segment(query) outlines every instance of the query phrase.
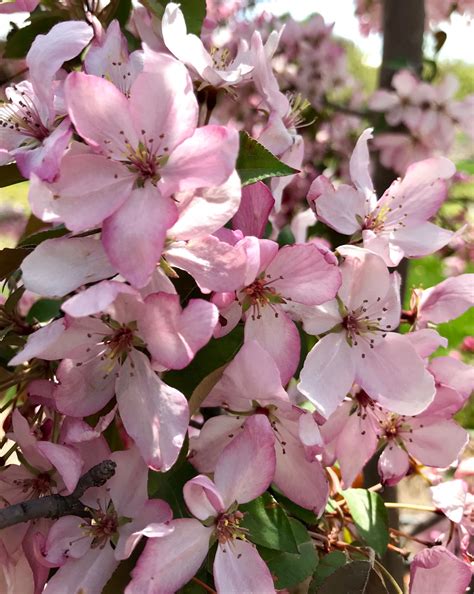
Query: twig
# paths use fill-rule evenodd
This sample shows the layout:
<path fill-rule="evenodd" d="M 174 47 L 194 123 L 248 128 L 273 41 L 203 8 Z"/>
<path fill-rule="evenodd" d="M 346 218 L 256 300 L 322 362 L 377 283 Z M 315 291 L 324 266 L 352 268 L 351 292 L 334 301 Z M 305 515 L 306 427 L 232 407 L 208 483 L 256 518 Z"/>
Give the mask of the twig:
<path fill-rule="evenodd" d="M 115 474 L 116 463 L 111 460 L 106 460 L 92 468 L 80 478 L 74 491 L 71 495 L 63 496 L 57 494 L 27 501 L 16 504 L 0 510 L 0 530 L 13 525 L 41 518 L 57 518 L 69 515 L 77 515 L 83 517 L 87 517 L 89 513 L 86 507 L 81 503 L 80 498 L 89 488 L 102 486 Z"/>
<path fill-rule="evenodd" d="M 191 581 L 195 582 L 208 592 L 211 594 L 216 594 L 216 591 L 214 590 L 198 578 L 197 577 L 193 577 Z"/>
<path fill-rule="evenodd" d="M 422 505 L 398 502 L 385 502 L 385 507 L 389 508 L 393 508 L 408 509 L 416 511 L 424 511 L 436 513 L 441 515 L 442 512 L 436 508 L 431 506 Z"/>

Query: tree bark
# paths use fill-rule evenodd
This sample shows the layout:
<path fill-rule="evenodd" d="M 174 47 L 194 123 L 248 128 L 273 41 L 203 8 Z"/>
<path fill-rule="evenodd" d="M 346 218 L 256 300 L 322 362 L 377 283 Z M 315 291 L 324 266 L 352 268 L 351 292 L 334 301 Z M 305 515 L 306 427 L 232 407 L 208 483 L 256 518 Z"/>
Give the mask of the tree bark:
<path fill-rule="evenodd" d="M 30 500 L 13 505 L 0 510 L 0 529 L 15 525 L 24 522 L 41 518 L 57 518 L 68 515 L 75 515 L 83 517 L 88 517 L 89 513 L 86 507 L 79 500 L 89 488 L 101 486 L 114 475 L 116 464 L 110 460 L 106 460 L 92 468 L 80 478 L 74 491 L 71 495 L 63 496 L 58 494 Z"/>

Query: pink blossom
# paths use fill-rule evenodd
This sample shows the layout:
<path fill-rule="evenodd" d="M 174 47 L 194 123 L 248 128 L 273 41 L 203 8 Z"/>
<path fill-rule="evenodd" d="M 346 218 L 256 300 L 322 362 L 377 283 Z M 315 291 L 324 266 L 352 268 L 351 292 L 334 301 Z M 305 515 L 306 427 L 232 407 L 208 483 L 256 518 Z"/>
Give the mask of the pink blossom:
<path fill-rule="evenodd" d="M 109 480 L 107 489 L 103 487 L 95 505 L 88 505 L 91 516 L 90 520 L 85 520 L 75 516 L 64 516 L 53 525 L 41 546 L 42 562 L 48 567 L 60 567 L 54 576 L 49 580 L 45 589 L 45 594 L 57 594 L 82 588 L 87 588 L 92 592 L 100 592 L 121 560 L 128 558 L 143 535 L 156 538 L 165 536 L 173 531 L 170 522 L 172 515 L 171 510 L 166 502 L 159 500 L 147 500 L 147 468 L 136 449 L 111 453 L 110 457 L 116 464 L 115 475 Z M 117 540 L 113 549 L 111 545 L 112 538 Z"/>
<path fill-rule="evenodd" d="M 340 233 L 349 234 L 362 241 L 364 247 L 382 256 L 388 266 L 397 266 L 403 257 L 419 257 L 432 253 L 445 245 L 452 239 L 453 233 L 440 228 L 428 221 L 437 211 L 447 196 L 446 182 L 455 172 L 454 166 L 449 160 L 442 158 L 434 158 L 411 165 L 403 179 L 395 181 L 377 202 L 369 175 L 369 158 L 367 141 L 371 136 L 370 128 L 360 137 L 350 161 L 351 178 L 355 187 L 342 185 L 335 189 L 324 176 L 320 176 L 313 182 L 308 195 L 308 200 L 314 207 L 319 218 Z"/>
<path fill-rule="evenodd" d="M 156 58 L 157 72 L 143 72 L 137 76 L 130 90 L 129 100 L 110 82 L 98 77 L 77 72 L 70 75 L 65 83 L 66 95 L 70 116 L 78 131 L 97 154 L 78 152 L 67 156 L 63 162 L 60 180 L 49 187 L 38 187 L 31 192 L 32 208 L 41 219 L 52 212 L 73 231 L 82 231 L 102 223 L 102 240 L 110 261 L 134 285 L 142 287 L 148 283 L 163 249 L 167 231 L 178 219 L 177 206 L 170 196 L 174 192 L 221 185 L 233 172 L 238 149 L 237 132 L 221 126 L 208 126 L 197 128 L 197 104 L 189 77 L 184 66 L 168 56 L 161 55 Z M 159 110 L 150 112 L 148 101 L 152 101 L 159 96 Z M 93 94 L 99 101 L 93 105 L 87 100 Z"/>
<path fill-rule="evenodd" d="M 299 390 L 327 417 L 333 412 L 355 382 L 372 398 L 388 408 L 401 414 L 417 414 L 427 407 L 433 398 L 435 391 L 433 379 L 408 339 L 394 332 L 400 322 L 399 279 L 397 273 L 389 274 L 384 262 L 378 255 L 361 248 L 350 246 L 343 246 L 337 249 L 343 258 L 340 268 L 342 275 L 342 283 L 337 299 L 319 307 L 295 308 L 295 314 L 301 317 L 304 329 L 310 334 L 323 336 L 308 355 L 300 375 Z"/>
<path fill-rule="evenodd" d="M 295 304 L 302 303 L 308 305 L 325 302 L 334 296 L 340 284 L 340 274 L 333 255 L 312 244 L 296 244 L 278 249 L 278 245 L 273 241 L 247 237 L 239 245 L 244 245 L 247 253 L 247 269 L 244 281 L 235 296 L 229 295 L 227 299 L 220 295 L 213 298 L 214 302 L 223 304 L 220 310 L 221 328 L 217 332 L 221 335 L 230 331 L 245 312 L 245 340 L 257 340 L 278 364 L 283 385 L 287 383 L 295 371 L 299 358 L 299 336 L 296 328 L 285 310 L 288 303 Z"/>
<path fill-rule="evenodd" d="M 201 87 L 211 86 L 216 88 L 232 86 L 249 79 L 253 67 L 248 45 L 244 40 L 240 42 L 238 52 L 234 59 L 230 59 L 229 50 L 215 48 L 210 54 L 205 48 L 201 40 L 195 34 L 188 34 L 185 20 L 179 5 L 170 1 L 166 6 L 162 21 L 162 32 L 164 43 L 171 53 L 182 62 L 188 66 L 201 83 Z"/>
<path fill-rule="evenodd" d="M 173 533 L 162 538 L 150 538 L 132 573 L 132 580 L 125 590 L 127 594 L 142 592 L 145 587 L 152 594 L 159 594 L 177 590 L 191 579 L 206 557 L 213 535 L 217 540 L 218 544 L 214 565 L 214 575 L 217 591 L 222 594 L 233 591 L 270 593 L 275 591 L 271 574 L 252 543 L 247 540 L 246 531 L 239 525 L 243 516 L 237 505 L 251 501 L 263 493 L 272 481 L 275 470 L 275 456 L 272 433 L 269 422 L 262 414 L 248 418 L 240 434 L 226 446 L 217 460 L 213 480 L 204 475 L 199 475 L 186 483 L 183 492 L 187 506 L 196 519 L 183 519 L 170 522 Z"/>
<path fill-rule="evenodd" d="M 469 566 L 451 553 L 445 547 L 437 546 L 422 551 L 415 556 L 410 568 L 410 594 L 430 594 L 433 592 L 448 592 L 451 594 L 463 594 L 470 583 L 472 575 Z"/>
<path fill-rule="evenodd" d="M 268 353 L 255 341 L 246 342 L 222 375 L 202 406 L 221 406 L 227 411 L 227 415 L 210 419 L 201 430 L 199 436 L 190 440 L 191 461 L 200 472 L 213 472 L 220 452 L 241 430 L 248 415 L 268 417 L 272 431 L 272 441 L 276 456 L 275 484 L 285 495 L 303 507 L 314 510 L 319 516 L 326 504 L 328 493 L 328 485 L 321 466 L 315 455 L 320 449 L 322 442 L 318 427 L 311 413 L 292 405 L 278 378 L 277 366 Z"/>
<path fill-rule="evenodd" d="M 54 101 L 59 83 L 54 80 L 64 62 L 76 56 L 91 40 L 93 33 L 91 27 L 84 22 L 78 21 L 70 21 L 57 24 L 45 35 L 40 35 L 36 37 L 27 55 L 27 64 L 29 68 L 30 81 L 24 81 L 7 89 L 6 93 L 9 103 L 0 108 L 0 165 L 14 159 L 25 178 L 35 174 L 48 182 L 56 179 L 62 157 L 69 144 L 72 134 L 70 122 L 63 111 L 57 112 Z"/>
<path fill-rule="evenodd" d="M 425 328 L 430 322 L 436 324 L 447 322 L 458 317 L 474 305 L 474 274 L 463 274 L 458 276 L 449 278 L 431 288 L 424 290 L 415 290 L 412 296 L 411 305 L 415 309 L 416 317 L 416 324 L 418 328 Z"/>

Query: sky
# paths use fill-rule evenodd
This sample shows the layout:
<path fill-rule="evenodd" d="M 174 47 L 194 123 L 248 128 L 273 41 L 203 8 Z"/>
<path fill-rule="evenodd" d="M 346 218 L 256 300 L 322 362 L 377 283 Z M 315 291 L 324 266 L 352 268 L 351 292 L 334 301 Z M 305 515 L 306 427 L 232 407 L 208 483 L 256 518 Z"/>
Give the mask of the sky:
<path fill-rule="evenodd" d="M 372 34 L 368 37 L 364 37 L 359 33 L 358 22 L 354 14 L 354 5 L 353 0 L 264 0 L 259 3 L 261 8 L 278 15 L 290 12 L 295 19 L 303 19 L 313 12 L 319 12 L 329 24 L 335 22 L 334 31 L 336 35 L 349 39 L 356 43 L 365 55 L 365 61 L 367 65 L 376 67 L 380 65 L 382 50 L 382 41 L 380 35 Z M 470 23 L 466 17 L 456 14 L 452 18 L 450 23 L 444 23 L 440 26 L 447 34 L 447 40 L 442 49 L 439 57 L 444 60 L 452 60 L 461 59 L 467 62 L 474 63 L 474 22 Z"/>
<path fill-rule="evenodd" d="M 303 19 L 313 12 L 319 12 L 328 23 L 335 23 L 334 31 L 336 35 L 350 39 L 358 45 L 363 53 L 366 64 L 375 67 L 380 66 L 382 41 L 380 35 L 373 34 L 368 37 L 364 37 L 359 33 L 358 22 L 354 15 L 353 0 L 264 0 L 259 3 L 260 8 L 278 15 L 288 12 L 296 19 Z M 470 23 L 466 17 L 454 14 L 450 23 L 443 23 L 442 28 L 447 34 L 447 40 L 439 55 L 442 60 L 450 60 L 461 59 L 467 62 L 474 63 L 474 22 Z M 8 30 L 8 24 L 10 20 L 23 21 L 27 13 L 16 15 L 0 15 L 0 37 L 5 35 Z"/>

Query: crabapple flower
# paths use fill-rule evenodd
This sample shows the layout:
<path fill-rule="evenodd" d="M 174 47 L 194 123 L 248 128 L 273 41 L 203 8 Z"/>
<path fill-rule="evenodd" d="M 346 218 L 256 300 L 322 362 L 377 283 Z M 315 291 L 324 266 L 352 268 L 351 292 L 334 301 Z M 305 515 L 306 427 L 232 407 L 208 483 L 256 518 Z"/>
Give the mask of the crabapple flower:
<path fill-rule="evenodd" d="M 178 4 L 170 1 L 166 6 L 162 21 L 162 34 L 164 43 L 170 52 L 182 62 L 188 66 L 201 83 L 201 88 L 208 86 L 216 88 L 226 88 L 240 83 L 249 80 L 253 67 L 251 55 L 247 44 L 244 40 L 240 40 L 238 52 L 235 59 L 231 59 L 229 49 L 215 49 L 209 53 L 205 48 L 201 40 L 195 34 L 188 34 L 184 16 Z"/>
<path fill-rule="evenodd" d="M 153 362 L 161 368 L 184 367 L 193 357 L 196 349 L 201 348 L 211 337 L 217 318 L 216 308 L 211 303 L 193 299 L 183 311 L 180 306 L 178 296 L 164 293 L 148 296 L 143 302 L 133 289 L 123 283 L 105 281 L 70 299 L 62 306 L 71 314 L 85 317 L 59 319 L 31 335 L 24 350 L 9 362 L 14 365 L 35 357 L 51 360 L 62 359 L 56 374 L 59 382 L 54 391 L 55 404 L 62 413 L 77 417 L 83 417 L 99 411 L 116 395 L 119 411 L 127 433 L 134 439 L 148 465 L 156 469 L 168 469 L 173 465 L 179 453 L 188 424 L 188 406 L 185 397 L 177 390 L 165 384 L 154 371 L 147 356 L 136 348 L 144 345 L 143 338 L 136 326 L 144 327 L 150 342 Z M 102 308 L 109 313 L 100 318 L 93 315 Z"/>
<path fill-rule="evenodd" d="M 458 317 L 474 305 L 474 274 L 469 273 L 449 278 L 434 286 L 425 290 L 414 290 L 411 300 L 411 305 L 415 322 L 417 328 L 426 328 L 430 323 L 438 324 L 450 321 Z"/>
<path fill-rule="evenodd" d="M 79 21 L 68 21 L 56 25 L 45 35 L 37 36 L 27 56 L 27 64 L 29 68 L 30 81 L 24 81 L 7 89 L 6 93 L 8 102 L 0 108 L 0 164 L 6 163 L 14 159 L 23 175 L 28 178 L 33 174 L 47 181 L 53 181 L 57 177 L 61 160 L 72 136 L 71 123 L 64 112 L 58 113 L 54 103 L 59 83 L 54 80 L 63 63 L 77 55 L 90 41 L 93 35 L 92 29 L 87 23 Z"/>
<path fill-rule="evenodd" d="M 144 62 L 144 56 L 142 51 L 138 50 L 129 54 L 128 49 L 127 41 L 120 29 L 120 25 L 117 20 L 113 20 L 108 27 L 106 32 L 100 30 L 100 35 L 96 35 L 91 44 L 84 61 L 85 71 L 90 74 L 105 78 L 110 81 L 128 97 L 130 88 L 138 74 L 143 70 Z"/>
<path fill-rule="evenodd" d="M 230 331 L 238 322 L 243 313 L 245 314 L 245 340 L 257 340 L 276 362 L 280 371 L 282 383 L 286 384 L 295 372 L 299 359 L 299 349 L 300 341 L 297 329 L 285 310 L 286 303 L 311 305 L 320 304 L 333 298 L 340 285 L 340 273 L 337 267 L 335 258 L 329 251 L 325 251 L 312 244 L 296 244 L 279 249 L 276 242 L 247 237 L 239 244 L 245 246 L 247 254 L 247 269 L 244 281 L 235 295 L 215 295 L 213 301 L 220 306 L 221 324 L 225 328 L 221 335 Z"/>
<path fill-rule="evenodd" d="M 66 99 L 70 116 L 77 130 L 96 154 L 78 152 L 65 157 L 58 182 L 49 186 L 33 183 L 30 194 L 33 210 L 39 217 L 51 220 L 51 213 L 73 231 L 78 232 L 102 224 L 102 242 L 111 262 L 126 279 L 137 287 L 144 287 L 149 281 L 163 250 L 167 231 L 178 220 L 178 210 L 171 196 L 174 192 L 221 185 L 233 173 L 238 150 L 238 136 L 236 131 L 220 126 L 205 126 L 197 129 L 198 106 L 186 68 L 171 57 L 159 55 L 155 58 L 157 72 L 140 72 L 131 87 L 129 100 L 111 81 L 78 72 L 70 74 L 65 83 Z M 98 97 L 93 105 L 88 99 L 92 96 Z"/>
<path fill-rule="evenodd" d="M 276 467 L 273 482 L 284 494 L 298 504 L 320 515 L 326 505 L 328 494 L 328 485 L 323 469 L 316 455 L 321 449 L 322 442 L 319 429 L 311 412 L 292 405 L 280 381 L 277 366 L 268 353 L 255 341 L 244 342 L 241 349 L 225 370 L 221 378 L 211 391 L 202 406 L 218 406 L 223 408 L 227 414 L 207 420 L 197 437 L 192 437 L 190 441 L 190 461 L 201 472 L 208 473 L 214 471 L 219 454 L 243 428 L 245 418 L 264 415 L 270 423 L 272 434 L 272 441 L 276 456 Z"/>
<path fill-rule="evenodd" d="M 471 541 L 474 535 L 474 494 L 469 491 L 468 484 L 462 479 L 455 480 L 447 481 L 431 487 L 432 498 L 434 505 L 444 513 L 448 519 L 456 525 L 456 533 L 455 538 L 451 539 L 451 535 L 447 545 L 455 554 L 457 545 L 463 553 L 467 552 L 471 544 Z"/>
<path fill-rule="evenodd" d="M 343 246 L 337 249 L 343 259 L 340 269 L 342 276 L 342 283 L 337 298 L 320 307 L 304 308 L 300 306 L 295 309 L 295 314 L 301 317 L 305 331 L 314 335 L 325 334 L 308 354 L 300 375 L 299 389 L 317 408 L 326 418 L 333 413 L 355 382 L 372 398 L 390 410 L 402 414 L 414 415 L 424 410 L 433 399 L 435 392 L 434 381 L 408 338 L 393 332 L 399 324 L 400 318 L 399 278 L 397 273 L 389 273 L 383 260 L 377 255 L 365 249 L 353 246 Z"/>
<path fill-rule="evenodd" d="M 48 567 L 60 567 L 47 584 L 44 594 L 59 594 L 84 590 L 91 592 L 100 592 L 121 560 L 128 558 L 142 536 L 158 538 L 163 537 L 172 532 L 170 524 L 172 513 L 168 503 L 158 499 L 147 500 L 147 482 L 148 470 L 135 447 L 129 450 L 113 452 L 109 458 L 116 463 L 116 471 L 105 487 L 100 488 L 96 504 L 87 504 L 92 519 L 85 519 L 74 516 L 65 516 L 57 520 L 40 546 L 41 562 Z"/>
<path fill-rule="evenodd" d="M 446 180 L 453 176 L 455 172 L 454 165 L 448 160 L 441 157 L 429 159 L 414 164 L 409 167 L 403 179 L 394 181 L 380 199 L 376 200 L 369 174 L 369 157 L 367 141 L 371 136 L 371 129 L 367 129 L 359 138 L 350 161 L 351 178 L 355 188 L 344 184 L 335 189 L 324 176 L 320 176 L 313 182 L 308 195 L 308 200 L 315 210 L 318 218 L 340 233 L 354 236 L 363 242 L 363 246 L 380 255 L 388 266 L 397 266 L 403 257 L 419 257 L 432 253 L 447 244 L 453 237 L 453 233 L 438 227 L 428 221 L 437 212 L 447 195 Z"/>
<path fill-rule="evenodd" d="M 250 502 L 262 494 L 272 481 L 275 470 L 275 454 L 270 423 L 263 414 L 248 418 L 240 434 L 229 443 L 219 456 L 215 469 L 213 480 L 204 475 L 199 475 L 184 484 L 183 493 L 188 508 L 195 518 L 174 520 L 168 526 L 174 530 L 171 534 L 162 538 L 150 538 L 132 573 L 132 580 L 125 590 L 126 594 L 138 594 L 145 590 L 151 594 L 163 594 L 176 591 L 193 577 L 205 558 L 211 545 L 217 540 L 217 550 L 214 562 L 214 576 L 217 592 L 223 594 L 230 592 L 256 592 L 263 594 L 275 592 L 273 580 L 269 570 L 254 546 L 247 538 L 251 538 L 247 530 L 240 526 L 243 515 L 238 508 L 239 504 Z"/>
<path fill-rule="evenodd" d="M 426 549 L 415 555 L 410 567 L 410 583 L 409 594 L 427 594 L 430 592 L 448 592 L 451 594 L 463 594 L 470 583 L 472 575 L 469 565 L 460 560 L 443 546 L 437 546 Z"/>

